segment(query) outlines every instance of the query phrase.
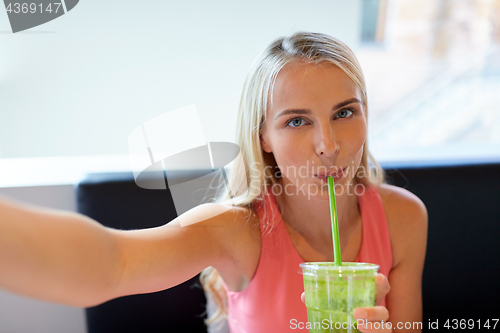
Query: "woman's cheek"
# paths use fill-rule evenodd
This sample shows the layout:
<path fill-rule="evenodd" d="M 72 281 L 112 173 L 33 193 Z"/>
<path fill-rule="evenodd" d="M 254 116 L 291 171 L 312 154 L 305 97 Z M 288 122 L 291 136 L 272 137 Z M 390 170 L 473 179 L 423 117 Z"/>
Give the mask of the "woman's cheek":
<path fill-rule="evenodd" d="M 366 127 L 360 125 L 361 129 L 358 126 L 356 130 L 353 131 L 349 141 L 349 149 L 351 157 L 350 165 L 352 169 L 350 170 L 349 177 L 350 179 L 354 178 L 354 175 L 361 162 L 362 156 L 363 156 L 364 146 L 366 139 Z"/>
<path fill-rule="evenodd" d="M 360 165 L 361 160 L 363 153 L 363 151 L 364 149 L 362 145 L 360 149 L 358 152 L 355 157 L 354 161 L 353 162 L 353 170 L 357 170 Z M 353 172 L 351 176 L 352 176 L 353 179 L 356 172 Z"/>

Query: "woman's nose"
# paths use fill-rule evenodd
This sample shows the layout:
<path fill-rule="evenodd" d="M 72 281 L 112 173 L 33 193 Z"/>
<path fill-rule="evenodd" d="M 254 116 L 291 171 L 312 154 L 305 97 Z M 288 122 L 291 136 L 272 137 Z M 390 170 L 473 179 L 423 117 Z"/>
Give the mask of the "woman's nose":
<path fill-rule="evenodd" d="M 339 146 L 334 132 L 330 125 L 321 126 L 318 130 L 316 137 L 316 155 L 326 157 L 331 157 L 336 154 L 339 149 Z"/>

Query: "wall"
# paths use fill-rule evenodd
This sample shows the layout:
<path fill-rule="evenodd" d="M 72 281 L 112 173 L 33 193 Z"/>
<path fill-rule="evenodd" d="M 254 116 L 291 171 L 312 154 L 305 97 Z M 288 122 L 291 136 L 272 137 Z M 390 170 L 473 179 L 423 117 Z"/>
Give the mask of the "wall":
<path fill-rule="evenodd" d="M 303 30 L 317 31 L 334 35 L 353 46 L 358 41 L 360 1 L 287 0 L 238 2 L 232 1 L 149 1 L 145 3 L 113 0 L 106 1 L 86 0 L 80 2 L 74 9 L 59 18 L 29 30 L 12 34 L 6 12 L 0 10 L 0 157 L 25 157 L 118 154 L 127 153 L 127 138 L 131 131 L 145 121 L 168 111 L 196 103 L 207 141 L 234 141 L 236 115 L 241 90 L 247 70 L 257 56 L 271 41 L 280 36 Z"/>

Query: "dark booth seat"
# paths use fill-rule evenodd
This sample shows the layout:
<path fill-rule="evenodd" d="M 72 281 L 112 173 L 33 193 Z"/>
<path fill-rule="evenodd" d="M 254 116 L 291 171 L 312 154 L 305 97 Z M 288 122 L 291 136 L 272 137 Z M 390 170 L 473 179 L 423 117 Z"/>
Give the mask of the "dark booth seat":
<path fill-rule="evenodd" d="M 177 286 L 164 291 L 146 294 L 121 297 L 91 308 L 86 309 L 87 328 L 89 333 L 96 333 L 181 332 L 206 333 L 207 331 L 203 320 L 205 317 L 206 298 L 197 276 Z M 115 173 L 111 174 L 90 174 L 77 185 L 77 203 L 78 211 L 109 227 L 126 230 L 155 227 L 166 224 L 177 217 L 172 198 L 168 190 L 149 190 L 140 188 L 135 184 L 133 173 Z"/>
<path fill-rule="evenodd" d="M 481 323 L 493 318 L 499 318 L 500 306 L 497 300 L 500 296 L 500 243 L 500 161 L 490 161 L 486 163 L 473 163 L 465 161 L 458 161 L 453 163 L 422 163 L 418 165 L 384 164 L 390 183 L 406 188 L 420 198 L 427 207 L 429 219 L 427 251 L 423 276 L 423 290 L 424 330 L 428 329 L 428 322 L 438 320 L 441 330 L 447 319 L 451 325 L 453 319 L 481 319 Z"/>
<path fill-rule="evenodd" d="M 390 183 L 406 188 L 420 197 L 427 207 L 429 214 L 428 246 L 423 277 L 424 330 L 428 330 L 428 322 L 439 320 L 440 329 L 447 319 L 481 319 L 481 323 L 487 319 L 498 318 L 500 290 L 498 279 L 500 275 L 500 247 L 498 243 L 500 232 L 500 161 L 483 164 L 445 163 L 430 163 L 417 165 L 384 164 Z M 207 332 L 201 317 L 205 310 L 205 296 L 196 277 L 178 286 L 158 293 L 123 297 L 86 310 L 89 333 L 106 332 Z M 107 226 L 122 229 L 131 229 L 155 227 L 166 223 L 177 217 L 169 191 L 146 190 L 137 187 L 131 174 L 91 174 L 77 186 L 78 211 Z"/>

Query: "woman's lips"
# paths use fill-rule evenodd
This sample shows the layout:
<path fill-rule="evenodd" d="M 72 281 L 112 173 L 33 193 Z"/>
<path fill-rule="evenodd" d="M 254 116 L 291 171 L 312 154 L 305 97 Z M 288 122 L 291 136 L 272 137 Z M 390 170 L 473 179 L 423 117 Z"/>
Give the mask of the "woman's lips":
<path fill-rule="evenodd" d="M 344 170 L 347 168 L 344 168 L 338 171 L 334 174 L 334 182 L 336 182 L 342 178 L 344 174 Z M 317 175 L 315 174 L 314 176 L 322 180 L 323 181 L 327 181 L 327 176 L 325 175 Z"/>

